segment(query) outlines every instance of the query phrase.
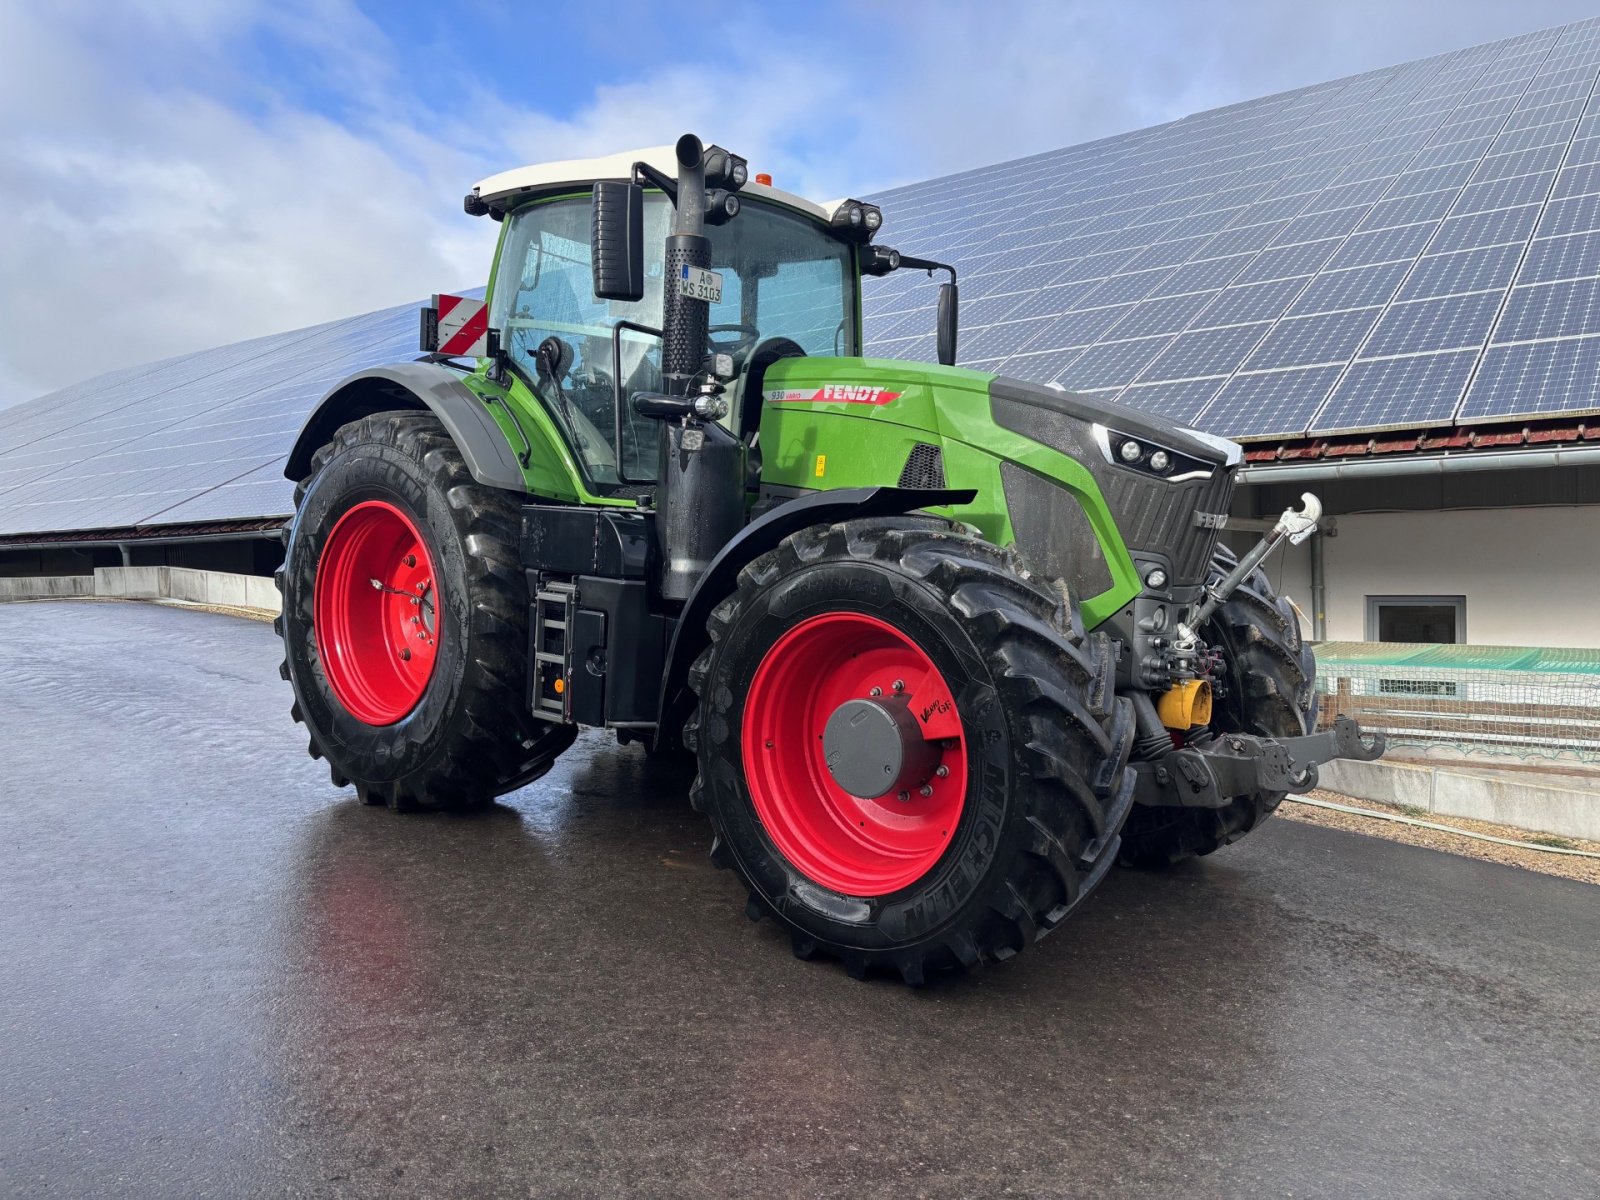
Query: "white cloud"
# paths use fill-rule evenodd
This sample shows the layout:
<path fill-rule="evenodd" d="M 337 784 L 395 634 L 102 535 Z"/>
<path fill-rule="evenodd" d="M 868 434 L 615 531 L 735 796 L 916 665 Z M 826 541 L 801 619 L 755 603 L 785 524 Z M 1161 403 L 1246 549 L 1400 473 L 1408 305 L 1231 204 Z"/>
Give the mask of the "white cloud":
<path fill-rule="evenodd" d="M 493 231 L 459 213 L 459 196 L 483 164 L 406 128 L 403 139 L 376 129 L 347 127 L 269 97 L 258 113 L 246 113 L 184 86 L 154 86 L 133 76 L 128 54 L 105 52 L 73 25 L 12 10 L 0 30 L 0 43 L 13 46 L 0 70 L 0 116 L 9 135 L 0 148 L 0 210 L 8 214 L 0 255 L 0 361 L 15 399 L 122 365 L 364 311 L 481 279 L 492 243 Z M 164 55 L 216 50 L 212 25 L 170 27 L 158 31 Z"/>

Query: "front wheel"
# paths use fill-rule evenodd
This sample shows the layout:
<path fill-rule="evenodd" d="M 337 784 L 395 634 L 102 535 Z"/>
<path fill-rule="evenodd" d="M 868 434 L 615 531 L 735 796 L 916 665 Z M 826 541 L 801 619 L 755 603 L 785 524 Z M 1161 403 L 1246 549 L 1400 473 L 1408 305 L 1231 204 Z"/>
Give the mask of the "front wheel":
<path fill-rule="evenodd" d="M 398 809 L 474 807 L 537 778 L 573 740 L 573 728 L 536 722 L 527 714 L 524 694 L 528 598 L 517 550 L 518 502 L 514 495 L 475 484 L 452 440 L 431 413 L 382 412 L 345 425 L 313 458 L 313 472 L 300 491 L 283 569 L 278 574 L 284 613 L 275 624 L 286 645 L 282 673 L 294 686 L 293 716 L 309 728 L 311 755 L 326 758 L 336 785 L 354 784 L 362 801 Z"/>
<path fill-rule="evenodd" d="M 710 618 L 711 645 L 690 672 L 699 705 L 686 730 L 698 753 L 694 802 L 713 822 L 715 860 L 736 870 L 749 891 L 751 916 L 773 916 L 788 928 L 797 954 L 837 956 L 854 975 L 886 967 L 915 985 L 932 973 L 1010 957 L 1054 929 L 1099 881 L 1115 857 L 1119 831 L 1131 805 L 1130 709 L 1114 695 L 1110 649 L 1104 637 L 1085 638 L 1070 602 L 1056 586 L 1028 574 L 1015 556 L 938 520 L 858 520 L 799 532 L 743 569 L 735 592 Z"/>

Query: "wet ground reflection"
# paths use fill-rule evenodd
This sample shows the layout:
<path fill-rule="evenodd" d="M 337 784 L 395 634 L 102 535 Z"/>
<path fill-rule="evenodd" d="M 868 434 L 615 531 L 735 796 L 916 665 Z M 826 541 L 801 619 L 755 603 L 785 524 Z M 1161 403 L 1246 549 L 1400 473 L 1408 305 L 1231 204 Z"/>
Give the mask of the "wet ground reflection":
<path fill-rule="evenodd" d="M 1165 876 L 1120 873 L 1054 939 L 1005 967 L 920 993 L 793 959 L 776 929 L 748 924 L 734 879 L 708 865 L 704 823 L 684 803 L 684 777 L 587 735 L 547 778 L 478 817 L 398 819 L 332 788 L 287 721 L 270 631 L 200 614 L 130 606 L 35 605 L 6 609 L 9 669 L 0 673 L 0 700 L 13 715 L 13 789 L 0 848 L 0 1001 L 0 1191 L 39 1194 L 433 1193 L 974 1194 L 1142 1191 L 1196 1195 L 1582 1191 L 1597 1168 L 1592 1080 L 1600 1044 L 1599 890 L 1330 831 L 1281 824 L 1214 859 Z"/>

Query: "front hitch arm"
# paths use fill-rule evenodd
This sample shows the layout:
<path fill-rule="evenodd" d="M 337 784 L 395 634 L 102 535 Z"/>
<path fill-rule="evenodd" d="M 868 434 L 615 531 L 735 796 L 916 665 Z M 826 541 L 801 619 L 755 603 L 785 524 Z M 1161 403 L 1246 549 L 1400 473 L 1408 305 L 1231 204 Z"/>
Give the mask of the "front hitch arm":
<path fill-rule="evenodd" d="M 1355 720 L 1339 714 L 1331 729 L 1298 737 L 1278 739 L 1246 734 L 1223 734 L 1170 751 L 1157 760 L 1130 764 L 1136 773 L 1135 802 L 1149 806 L 1223 808 L 1235 797 L 1265 792 L 1302 793 L 1317 787 L 1319 765 L 1338 758 L 1368 761 L 1381 757 L 1387 745 L 1382 732 L 1365 734 Z"/>

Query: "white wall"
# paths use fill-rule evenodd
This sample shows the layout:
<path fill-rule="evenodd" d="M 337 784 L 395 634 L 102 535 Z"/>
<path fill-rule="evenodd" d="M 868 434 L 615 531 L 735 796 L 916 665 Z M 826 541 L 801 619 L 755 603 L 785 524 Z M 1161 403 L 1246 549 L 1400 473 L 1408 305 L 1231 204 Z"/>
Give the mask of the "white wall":
<path fill-rule="evenodd" d="M 1365 640 L 1366 597 L 1370 595 L 1465 595 L 1467 642 L 1490 645 L 1600 647 L 1600 507 L 1545 507 L 1540 508 L 1434 511 L 1338 516 L 1338 536 L 1325 540 L 1328 636 L 1332 640 Z M 1311 618 L 1308 548 L 1289 549 L 1282 564 L 1268 562 L 1268 572 Z"/>

